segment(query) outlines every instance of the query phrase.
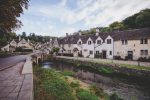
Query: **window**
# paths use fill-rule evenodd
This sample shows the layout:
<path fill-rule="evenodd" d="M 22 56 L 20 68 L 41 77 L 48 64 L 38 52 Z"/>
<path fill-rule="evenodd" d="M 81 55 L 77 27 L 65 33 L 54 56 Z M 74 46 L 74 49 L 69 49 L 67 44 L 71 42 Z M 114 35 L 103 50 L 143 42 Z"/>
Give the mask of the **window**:
<path fill-rule="evenodd" d="M 109 54 L 112 55 L 112 51 L 110 51 Z"/>
<path fill-rule="evenodd" d="M 82 44 L 80 40 L 78 43 L 78 45 L 81 45 Z"/>
<path fill-rule="evenodd" d="M 141 55 L 148 55 L 148 50 L 141 50 Z"/>
<path fill-rule="evenodd" d="M 99 51 L 96 51 L 97 56 L 99 53 Z"/>
<path fill-rule="evenodd" d="M 140 43 L 143 44 L 148 44 L 148 40 L 146 39 L 141 39 Z"/>
<path fill-rule="evenodd" d="M 128 41 L 126 40 L 122 40 L 122 45 L 127 45 L 128 43 Z"/>
<path fill-rule="evenodd" d="M 88 41 L 88 45 L 91 45 L 91 41 Z"/>
<path fill-rule="evenodd" d="M 107 39 L 107 44 L 111 44 L 111 39 Z"/>
<path fill-rule="evenodd" d="M 89 52 L 90 55 L 94 53 L 93 52 L 91 49 Z"/>
<path fill-rule="evenodd" d="M 97 40 L 97 44 L 101 44 L 101 40 Z"/>

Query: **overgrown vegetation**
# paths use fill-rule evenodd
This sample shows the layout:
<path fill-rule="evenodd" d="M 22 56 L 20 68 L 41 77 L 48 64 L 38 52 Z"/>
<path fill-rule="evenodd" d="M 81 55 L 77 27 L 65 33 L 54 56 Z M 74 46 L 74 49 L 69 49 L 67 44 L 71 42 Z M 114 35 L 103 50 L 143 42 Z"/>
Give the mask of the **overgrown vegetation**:
<path fill-rule="evenodd" d="M 70 83 L 67 83 L 65 79 L 62 75 L 55 71 L 51 69 L 44 69 L 37 67 L 35 68 L 34 69 L 34 83 L 35 89 L 34 87 L 35 99 L 38 100 L 75 100 L 75 98 L 73 94 L 73 91 L 69 84 Z"/>
<path fill-rule="evenodd" d="M 108 95 L 105 93 L 104 92 L 102 88 L 96 86 L 95 84 L 90 86 L 91 85 L 87 85 L 80 81 L 70 76 L 74 75 L 73 74 L 73 72 L 65 71 L 62 72 L 51 69 L 45 69 L 37 66 L 35 67 L 34 68 L 34 99 L 37 100 L 102 100 L 123 100 L 121 99 L 110 99 Z M 119 97 L 115 95 L 114 97 L 114 95 L 110 98 L 119 98 Z"/>

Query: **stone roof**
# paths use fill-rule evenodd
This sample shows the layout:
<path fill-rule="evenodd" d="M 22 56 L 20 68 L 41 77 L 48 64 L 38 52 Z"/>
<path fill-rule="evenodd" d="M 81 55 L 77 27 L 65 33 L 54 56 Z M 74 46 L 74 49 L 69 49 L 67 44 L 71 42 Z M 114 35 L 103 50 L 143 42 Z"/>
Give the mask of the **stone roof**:
<path fill-rule="evenodd" d="M 135 40 L 143 38 L 150 38 L 150 27 L 148 28 L 137 29 L 127 30 L 121 31 L 105 32 L 99 32 L 99 34 L 97 37 L 95 34 L 85 35 L 71 35 L 61 38 L 59 38 L 59 44 L 70 44 L 68 43 L 72 44 L 76 44 L 79 39 L 81 39 L 83 43 L 86 43 L 89 38 L 90 37 L 93 41 L 95 44 L 95 40 L 100 36 L 104 41 L 108 36 L 110 36 L 115 40 L 113 41 L 124 40 Z"/>
<path fill-rule="evenodd" d="M 122 40 L 137 40 L 143 38 L 150 38 L 150 26 L 149 28 L 146 28 L 138 29 L 131 30 L 119 31 L 109 33 L 112 34 L 112 38 L 113 37 L 115 41 Z"/>

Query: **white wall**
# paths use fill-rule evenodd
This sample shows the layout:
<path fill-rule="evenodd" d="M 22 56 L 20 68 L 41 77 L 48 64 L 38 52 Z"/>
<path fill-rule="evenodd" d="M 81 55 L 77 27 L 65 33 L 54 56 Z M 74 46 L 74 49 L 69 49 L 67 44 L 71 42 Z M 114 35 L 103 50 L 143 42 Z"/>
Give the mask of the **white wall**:
<path fill-rule="evenodd" d="M 105 42 L 102 42 L 102 43 L 99 47 L 96 41 L 95 47 L 96 47 L 95 50 L 95 54 L 97 50 L 98 51 L 99 51 L 101 54 L 104 49 L 106 52 L 106 58 L 111 59 L 113 59 L 113 54 L 114 50 L 113 49 L 114 45 L 113 47 L 114 43 L 113 38 L 110 36 L 108 36 L 104 41 Z M 111 39 L 111 44 L 107 44 L 107 39 Z M 97 41 L 98 40 L 99 40 L 103 41 L 99 36 L 96 40 Z M 110 50 L 112 53 L 112 55 L 110 55 Z"/>
<path fill-rule="evenodd" d="M 86 43 L 87 44 L 83 44 L 83 46 L 82 53 L 84 57 L 94 58 L 94 43 L 91 38 L 89 38 Z M 91 41 L 91 45 L 88 44 L 88 41 Z M 93 54 L 88 53 L 91 51 L 93 51 Z M 85 52 L 85 50 L 86 50 L 86 51 Z"/>

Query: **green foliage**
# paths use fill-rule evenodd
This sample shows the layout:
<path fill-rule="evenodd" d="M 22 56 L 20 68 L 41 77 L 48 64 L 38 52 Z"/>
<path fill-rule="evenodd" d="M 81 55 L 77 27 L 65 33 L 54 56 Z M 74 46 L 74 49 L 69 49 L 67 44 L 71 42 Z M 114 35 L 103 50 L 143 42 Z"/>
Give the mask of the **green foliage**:
<path fill-rule="evenodd" d="M 80 86 L 79 82 L 71 82 L 70 85 L 72 88 L 78 88 Z"/>
<path fill-rule="evenodd" d="M 36 78 L 34 78 L 34 82 L 36 83 L 35 86 L 35 99 L 38 100 L 74 100 L 73 91 L 69 84 L 69 83 L 66 82 L 66 81 L 63 76 L 54 70 L 50 69 L 44 69 L 37 67 L 35 68 L 34 69 L 34 73 L 36 76 Z"/>
<path fill-rule="evenodd" d="M 99 100 L 98 96 L 97 96 L 89 91 L 88 91 L 84 89 L 80 89 L 76 91 L 77 93 L 76 94 L 78 99 L 81 100 Z"/>
<path fill-rule="evenodd" d="M 113 71 L 111 68 L 103 67 L 98 67 L 98 71 L 105 74 L 111 74 Z"/>
<path fill-rule="evenodd" d="M 59 52 L 59 49 L 60 48 L 54 47 L 52 49 L 53 54 L 54 52 L 57 53 Z"/>
<path fill-rule="evenodd" d="M 150 9 L 145 9 L 141 11 L 140 12 L 133 15 L 129 17 L 128 17 L 124 20 L 123 20 L 122 24 L 123 23 L 126 28 L 140 28 L 149 27 L 150 25 Z"/>
<path fill-rule="evenodd" d="M 114 22 L 108 26 L 113 30 L 120 30 L 124 29 L 124 27 L 123 23 L 119 22 L 115 21 L 117 22 Z"/>
<path fill-rule="evenodd" d="M 123 99 L 119 97 L 116 93 L 114 93 L 110 95 L 110 100 L 123 100 Z"/>
<path fill-rule="evenodd" d="M 0 38 L 0 46 L 4 46 L 7 45 L 8 42 L 6 37 L 2 37 L 4 38 Z"/>
<path fill-rule="evenodd" d="M 74 74 L 74 72 L 72 71 L 63 70 L 65 71 L 61 72 L 61 74 L 63 74 L 65 76 L 73 76 Z"/>
<path fill-rule="evenodd" d="M 22 24 L 20 20 L 18 20 L 18 16 L 19 18 L 23 12 L 24 9 L 27 9 L 29 0 L 0 0 L 0 29 L 4 31 L 5 32 L 10 32 L 15 29 L 20 28 Z"/>
<path fill-rule="evenodd" d="M 16 52 L 33 52 L 33 50 L 31 49 L 24 49 L 21 47 L 16 47 L 15 53 Z"/>
<path fill-rule="evenodd" d="M 94 84 L 90 86 L 90 90 L 93 91 L 94 91 L 94 92 L 97 96 L 104 97 L 106 95 L 103 90 L 103 89 Z"/>

